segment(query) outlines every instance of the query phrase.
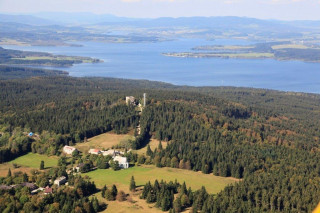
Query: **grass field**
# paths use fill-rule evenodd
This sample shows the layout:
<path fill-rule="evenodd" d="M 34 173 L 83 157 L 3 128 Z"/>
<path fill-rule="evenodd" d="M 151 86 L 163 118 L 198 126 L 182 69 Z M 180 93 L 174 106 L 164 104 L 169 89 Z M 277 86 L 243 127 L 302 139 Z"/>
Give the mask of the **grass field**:
<path fill-rule="evenodd" d="M 94 195 L 101 201 L 107 203 L 108 207 L 104 212 L 115 212 L 119 213 L 132 212 L 137 213 L 152 212 L 161 212 L 161 210 L 154 207 L 154 204 L 149 204 L 139 198 L 139 191 L 135 193 L 129 192 L 129 185 L 131 176 L 134 176 L 136 183 L 140 191 L 145 183 L 150 180 L 152 184 L 155 179 L 161 180 L 162 179 L 168 181 L 175 181 L 175 179 L 182 184 L 185 180 L 188 188 L 189 186 L 194 190 L 200 189 L 204 185 L 209 193 L 218 193 L 227 185 L 237 182 L 238 180 L 234 178 L 227 178 L 215 176 L 211 174 L 203 174 L 200 172 L 170 168 L 158 168 L 154 166 L 150 166 L 142 165 L 144 166 L 133 167 L 125 170 L 115 171 L 110 169 L 104 170 L 96 170 L 82 175 L 85 176 L 89 176 L 96 184 L 99 188 L 106 184 L 108 188 L 113 184 L 117 184 L 118 191 L 122 190 L 130 195 L 134 203 L 126 201 L 122 202 L 114 201 L 110 202 L 101 197 L 101 193 L 100 192 Z M 189 210 L 184 211 L 189 213 Z"/>
<path fill-rule="evenodd" d="M 283 44 L 281 45 L 276 45 L 272 46 L 272 49 L 284 49 L 288 48 L 301 49 L 307 49 L 308 47 L 304 45 L 300 44 Z"/>
<path fill-rule="evenodd" d="M 9 167 L 12 173 L 19 172 L 19 171 L 24 172 L 28 174 L 30 174 L 30 173 L 33 168 L 22 166 L 21 166 L 18 168 L 14 168 L 13 164 L 9 163 L 2 163 L 4 164 L 0 164 L 0 177 L 6 177 L 8 173 Z"/>
<path fill-rule="evenodd" d="M 159 140 L 153 139 L 151 139 L 149 143 L 151 150 L 154 151 L 155 149 L 156 148 L 157 148 L 159 144 Z M 136 153 L 141 154 L 146 154 L 147 148 L 147 144 L 146 146 L 136 151 Z M 163 141 L 161 142 L 162 144 L 163 149 L 166 148 L 167 144 L 167 142 L 163 142 Z"/>
<path fill-rule="evenodd" d="M 108 204 L 107 208 L 102 212 L 122 213 L 134 212 L 135 213 L 146 213 L 144 212 L 153 213 L 161 213 L 162 211 L 154 206 L 154 204 L 149 204 L 144 200 L 140 199 L 138 193 L 134 193 L 130 192 L 130 196 L 134 202 L 135 203 L 132 203 L 128 201 L 121 202 L 117 201 L 108 201 L 104 198 L 101 196 L 101 192 L 93 195 L 97 197 L 99 201 L 101 201 Z M 125 192 L 128 193 L 129 189 Z"/>
<path fill-rule="evenodd" d="M 82 152 L 89 152 L 87 151 L 91 148 L 106 149 L 113 147 L 112 146 L 119 144 L 122 141 L 130 139 L 133 139 L 133 136 L 128 134 L 119 135 L 111 133 L 105 133 L 88 139 L 88 142 L 82 143 L 77 143 L 75 147 Z"/>
<path fill-rule="evenodd" d="M 158 168 L 152 165 L 148 166 L 142 165 L 144 166 L 138 166 L 123 170 L 117 171 L 113 171 L 112 169 L 102 170 L 96 170 L 88 173 L 82 174 L 89 176 L 96 183 L 99 188 L 106 184 L 107 185 L 115 184 L 121 189 L 128 191 L 129 184 L 131 176 L 134 176 L 136 181 L 137 186 L 146 184 L 145 183 L 150 180 L 152 182 L 156 179 L 160 180 L 173 181 L 177 179 L 178 182 L 182 183 L 185 181 L 188 187 L 190 186 L 194 190 L 200 189 L 204 185 L 209 193 L 217 193 L 221 191 L 226 185 L 234 183 L 239 180 L 232 178 L 227 178 L 215 176 L 211 174 L 204 174 L 200 172 L 194 172 L 194 171 L 171 168 Z"/>
<path fill-rule="evenodd" d="M 8 163 L 12 164 L 15 163 L 15 164 L 24 166 L 32 168 L 39 169 L 40 165 L 40 163 L 43 159 L 45 167 L 45 168 L 54 167 L 52 166 L 57 166 L 58 161 L 58 157 L 56 156 L 49 156 L 31 153 L 27 153 L 29 154 L 24 155 L 13 160 Z"/>

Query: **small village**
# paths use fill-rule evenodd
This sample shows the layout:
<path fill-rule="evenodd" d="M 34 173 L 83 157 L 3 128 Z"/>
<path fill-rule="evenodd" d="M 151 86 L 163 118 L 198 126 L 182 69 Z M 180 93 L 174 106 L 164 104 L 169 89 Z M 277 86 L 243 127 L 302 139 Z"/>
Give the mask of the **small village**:
<path fill-rule="evenodd" d="M 40 193 L 44 195 L 52 194 L 57 188 L 63 185 L 68 185 L 68 178 L 65 176 L 60 176 L 53 180 L 49 179 L 48 185 L 42 187 L 38 187 L 35 183 L 29 182 L 25 182 L 21 184 L 11 185 L 3 185 L 5 184 L 0 185 L 0 190 L 9 190 L 14 189 L 18 187 L 26 187 L 30 190 L 30 194 L 32 195 Z M 126 153 L 122 151 L 114 149 L 105 150 L 95 149 L 93 148 L 88 150 L 88 155 L 92 155 L 108 157 L 109 161 L 110 162 L 106 162 L 106 169 L 108 164 L 110 165 L 116 163 L 119 169 L 129 169 L 129 163 L 126 156 L 125 158 L 124 156 Z M 71 175 L 69 174 L 75 175 L 81 173 L 85 173 L 97 169 L 97 167 L 93 167 L 85 168 L 87 164 L 85 163 L 80 163 L 75 166 L 71 168 L 65 170 L 66 174 Z M 64 146 L 62 150 L 63 154 L 70 157 L 74 156 L 77 152 L 76 156 L 77 155 L 81 154 L 77 148 L 70 146 Z M 130 149 L 127 153 L 131 153 Z"/>
<path fill-rule="evenodd" d="M 64 185 L 68 186 L 68 178 L 65 176 L 85 173 L 99 168 L 85 162 L 81 162 L 76 165 L 65 169 L 66 175 L 60 176 L 53 180 L 49 179 L 48 185 L 42 187 L 38 187 L 35 183 L 29 182 L 25 182 L 21 184 L 11 185 L 0 184 L 0 190 L 9 190 L 14 189 L 18 187 L 27 187 L 30 191 L 31 195 L 42 193 L 42 195 L 46 195 L 54 193 L 55 189 L 59 188 L 60 186 Z M 110 149 L 104 150 L 96 148 L 91 148 L 84 153 L 81 153 L 76 147 L 72 146 L 65 145 L 62 149 L 62 155 L 68 158 L 73 158 L 74 156 L 78 156 L 82 154 L 88 154 L 87 157 L 91 155 L 98 157 L 98 156 L 105 157 L 109 160 L 104 162 L 105 165 L 101 166 L 101 168 L 109 168 L 110 165 L 116 165 L 112 168 L 115 170 L 124 169 L 129 169 L 129 165 L 128 158 L 124 156 L 132 151 L 131 149 L 123 151 L 115 149 Z M 139 113 L 142 113 L 143 108 L 146 106 L 146 92 L 143 95 L 143 105 L 137 101 L 135 97 L 131 96 L 126 96 L 125 102 L 129 106 L 139 107 L 138 108 Z M 32 132 L 27 133 L 25 132 L 24 134 L 31 138 L 35 139 L 39 139 L 39 135 Z M 136 128 L 138 135 L 140 134 L 140 123 Z"/>

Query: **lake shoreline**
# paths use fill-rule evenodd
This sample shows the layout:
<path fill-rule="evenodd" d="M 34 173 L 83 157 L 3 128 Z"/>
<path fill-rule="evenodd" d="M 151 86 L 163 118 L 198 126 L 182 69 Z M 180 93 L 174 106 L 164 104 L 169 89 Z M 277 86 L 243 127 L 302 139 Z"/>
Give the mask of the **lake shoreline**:
<path fill-rule="evenodd" d="M 115 43 L 83 42 L 79 43 L 83 47 L 61 47 L 33 46 L 29 47 L 13 46 L 6 46 L 6 48 L 33 51 L 48 52 L 57 55 L 76 56 L 99 58 L 105 62 L 93 64 L 89 63 L 75 64 L 70 67 L 61 68 L 68 72 L 71 77 L 107 77 L 125 79 L 144 79 L 152 81 L 166 82 L 174 85 L 203 86 L 227 86 L 257 88 L 263 88 L 284 91 L 288 91 L 312 93 L 320 93 L 320 63 L 314 63 L 298 61 L 280 61 L 268 58 L 262 59 L 211 58 L 169 57 L 162 55 L 166 52 L 186 52 L 196 46 L 211 45 L 248 45 L 253 44 L 248 41 L 238 40 L 219 40 L 209 41 L 202 39 L 183 39 L 168 42 L 148 43 Z"/>

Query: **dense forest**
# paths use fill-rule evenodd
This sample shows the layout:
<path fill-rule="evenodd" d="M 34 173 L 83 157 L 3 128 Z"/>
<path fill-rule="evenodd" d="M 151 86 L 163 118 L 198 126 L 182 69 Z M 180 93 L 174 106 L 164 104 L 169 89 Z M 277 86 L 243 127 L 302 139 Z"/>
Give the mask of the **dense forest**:
<path fill-rule="evenodd" d="M 8 66 L 4 65 L 0 65 L 0 80 L 4 80 L 21 78 L 25 78 L 37 76 L 67 76 L 68 74 L 68 72 L 57 70 L 52 70 L 36 68 L 20 67 Z"/>
<path fill-rule="evenodd" d="M 0 132 L 1 156 L 17 156 L 30 151 L 46 154 L 59 154 L 63 145 L 81 142 L 90 137 L 112 130 L 118 133 L 125 133 L 136 127 L 140 121 L 141 133 L 131 145 L 136 149 L 145 146 L 151 137 L 168 142 L 167 148 L 158 147 L 155 151 L 148 150 L 145 163 L 152 163 L 159 167 L 173 167 L 211 173 L 215 175 L 242 178 L 240 182 L 227 188 L 215 196 L 210 196 L 203 192 L 203 203 L 198 205 L 195 211 L 212 212 L 249 212 L 253 211 L 294 212 L 310 212 L 320 200 L 320 166 L 319 141 L 320 95 L 310 94 L 281 92 L 269 90 L 225 87 L 180 87 L 164 83 L 145 81 L 102 78 L 38 77 L 25 79 L 0 80 Z M 133 106 L 125 105 L 125 96 L 133 95 L 139 100 L 145 91 L 148 95 L 147 106 L 140 115 Z M 38 138 L 29 138 L 24 134 L 29 131 L 36 132 Z M 166 192 L 168 202 L 172 201 L 172 192 Z M 169 184 L 164 190 L 178 190 Z M 173 203 L 170 207 L 164 205 L 166 210 L 173 208 Z M 2 157 L 1 162 L 8 160 Z"/>

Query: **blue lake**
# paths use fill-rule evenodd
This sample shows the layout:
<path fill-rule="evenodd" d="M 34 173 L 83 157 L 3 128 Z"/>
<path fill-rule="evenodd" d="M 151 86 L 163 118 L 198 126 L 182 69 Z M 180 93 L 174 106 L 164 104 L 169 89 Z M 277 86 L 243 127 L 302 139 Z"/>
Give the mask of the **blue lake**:
<path fill-rule="evenodd" d="M 88 76 L 111 77 L 133 79 L 144 79 L 167 82 L 179 85 L 202 86 L 238 86 L 245 87 L 264 88 L 288 91 L 320 93 L 320 63 L 308 63 L 297 61 L 280 61 L 269 59 L 231 59 L 209 58 L 179 58 L 162 56 L 162 53 L 169 52 L 182 52 L 191 51 L 191 48 L 201 45 L 217 45 L 246 44 L 250 43 L 242 40 L 218 40 L 210 41 L 194 39 L 185 39 L 181 40 L 153 43 L 106 43 L 82 42 L 83 47 L 59 47 L 39 46 L 27 47 L 7 45 L 2 47 L 21 50 L 42 51 L 57 54 L 81 56 L 87 56 L 101 59 L 105 62 L 94 64 L 79 64 L 69 68 L 60 68 L 69 72 L 71 76 L 81 77 Z"/>

